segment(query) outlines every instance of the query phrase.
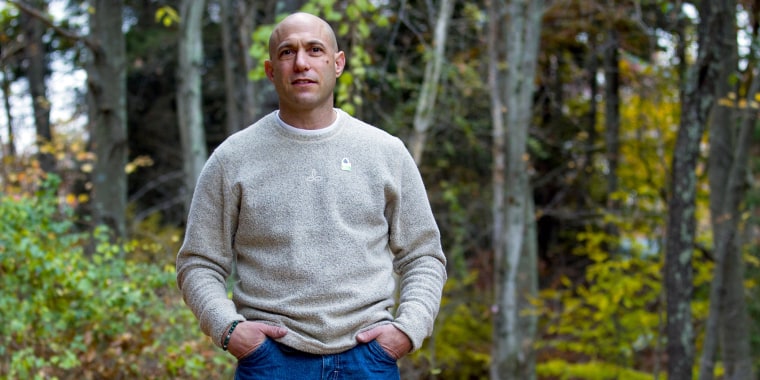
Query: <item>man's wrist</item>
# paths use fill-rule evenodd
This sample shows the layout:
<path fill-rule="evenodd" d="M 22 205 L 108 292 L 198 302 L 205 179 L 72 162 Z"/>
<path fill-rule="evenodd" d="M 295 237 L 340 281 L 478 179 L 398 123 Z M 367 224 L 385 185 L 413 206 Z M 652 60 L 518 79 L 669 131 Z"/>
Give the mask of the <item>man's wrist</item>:
<path fill-rule="evenodd" d="M 229 343 L 230 340 L 234 331 L 237 326 L 237 325 L 242 322 L 238 320 L 232 322 L 226 331 L 225 336 L 224 334 L 221 346 L 224 351 L 227 351 Z"/>

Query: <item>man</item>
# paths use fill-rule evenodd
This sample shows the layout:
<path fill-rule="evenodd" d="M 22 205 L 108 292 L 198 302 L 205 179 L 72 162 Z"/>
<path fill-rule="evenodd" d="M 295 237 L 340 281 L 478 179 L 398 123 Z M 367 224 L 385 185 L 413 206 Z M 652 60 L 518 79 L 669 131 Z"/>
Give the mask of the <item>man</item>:
<path fill-rule="evenodd" d="M 402 141 L 333 107 L 333 90 L 345 66 L 345 52 L 339 51 L 333 29 L 323 20 L 307 13 L 295 13 L 278 24 L 271 35 L 265 70 L 279 97 L 279 109 L 223 142 L 209 158 L 199 179 L 190 209 L 185 239 L 177 257 L 177 280 L 185 301 L 199 319 L 202 331 L 239 360 L 235 379 L 399 379 L 396 360 L 419 347 L 431 333 L 446 275 L 439 233 L 418 170 Z M 227 297 L 226 280 L 236 268 L 232 300 Z M 396 305 L 394 272 L 401 288 Z"/>

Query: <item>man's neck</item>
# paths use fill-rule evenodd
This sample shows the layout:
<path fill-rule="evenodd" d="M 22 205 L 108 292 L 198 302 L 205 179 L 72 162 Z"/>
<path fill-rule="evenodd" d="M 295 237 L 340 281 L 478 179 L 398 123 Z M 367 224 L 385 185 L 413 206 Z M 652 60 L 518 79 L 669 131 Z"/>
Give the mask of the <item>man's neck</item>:
<path fill-rule="evenodd" d="M 336 111 L 332 108 L 309 111 L 291 112 L 286 110 L 280 109 L 279 114 L 280 119 L 287 124 L 300 129 L 313 130 L 321 129 L 329 126 L 334 123 L 337 117 Z"/>

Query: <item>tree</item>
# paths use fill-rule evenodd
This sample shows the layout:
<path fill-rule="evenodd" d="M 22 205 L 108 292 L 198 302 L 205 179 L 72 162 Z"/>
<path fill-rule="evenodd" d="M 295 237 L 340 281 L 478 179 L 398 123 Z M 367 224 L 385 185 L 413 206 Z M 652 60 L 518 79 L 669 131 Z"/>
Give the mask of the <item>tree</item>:
<path fill-rule="evenodd" d="M 410 150 L 417 165 L 421 165 L 428 129 L 435 117 L 436 98 L 439 91 L 438 87 L 440 82 L 442 66 L 445 58 L 445 48 L 448 37 L 448 27 L 452 14 L 455 0 L 440 0 L 437 20 L 435 22 L 434 34 L 432 44 L 433 49 L 432 56 L 428 55 L 428 60 L 426 64 L 424 78 L 421 88 L 414 118 L 414 133 L 412 138 Z"/>
<path fill-rule="evenodd" d="M 193 189 L 207 158 L 207 152 L 202 110 L 201 75 L 203 55 L 203 43 L 201 35 L 203 14 L 205 6 L 205 1 L 183 0 L 180 5 L 180 35 L 179 39 L 177 104 L 179 127 L 182 149 L 185 186 L 185 205 L 188 210 Z"/>
<path fill-rule="evenodd" d="M 51 142 L 52 136 L 50 117 L 50 102 L 46 94 L 47 90 L 46 80 L 48 72 L 46 45 L 42 39 L 46 29 L 42 21 L 27 13 L 22 13 L 20 16 L 24 31 L 25 44 L 24 49 L 27 62 L 25 73 L 28 81 L 34 116 L 34 122 L 39 145 Z M 55 159 L 48 153 L 40 152 L 39 157 L 41 168 L 48 172 L 54 171 Z M 36 0 L 31 4 L 42 13 L 46 13 L 47 5 L 45 1 Z"/>
<path fill-rule="evenodd" d="M 2 89 L 4 101 L 3 102 L 3 106 L 5 117 L 7 121 L 7 133 L 8 137 L 7 148 L 3 145 L 3 156 L 8 157 L 14 157 L 16 154 L 14 139 L 13 122 L 13 116 L 11 112 L 11 106 L 10 102 L 11 92 L 10 86 L 11 82 L 9 78 L 9 70 L 6 70 L 3 66 L 2 75 Z"/>
<path fill-rule="evenodd" d="M 730 48 L 727 44 L 722 25 L 733 22 L 733 11 L 726 2 L 701 1 L 699 5 L 700 22 L 698 30 L 698 55 L 696 63 L 690 68 L 683 92 L 680 124 L 674 152 L 671 174 L 671 192 L 668 204 L 669 210 L 666 237 L 665 280 L 667 307 L 667 328 L 668 380 L 691 379 L 694 360 L 694 334 L 691 315 L 691 303 L 693 287 L 692 259 L 695 240 L 696 167 L 699 156 L 699 147 L 705 128 L 708 113 L 715 102 L 715 96 L 721 59 L 730 55 Z"/>
<path fill-rule="evenodd" d="M 89 60 L 85 66 L 87 72 L 88 104 L 90 143 L 96 159 L 91 178 L 92 186 L 92 197 L 91 204 L 94 223 L 107 225 L 117 237 L 126 237 L 127 180 L 125 170 L 127 159 L 126 96 L 126 50 L 122 27 L 122 17 L 123 3 L 101 0 L 92 2 L 89 20 L 89 36 L 83 36 L 57 25 L 48 17 L 37 9 L 22 1 L 9 0 L 9 2 L 25 13 L 42 22 L 57 33 L 68 39 L 83 43 L 89 53 Z"/>
<path fill-rule="evenodd" d="M 13 37 L 18 34 L 15 20 L 15 16 L 9 14 L 9 12 L 0 12 L 0 35 L 4 41 L 0 50 L 0 75 L 2 75 L 2 82 L 1 82 L 3 101 L 3 112 L 6 122 L 6 132 L 8 137 L 7 144 L 3 145 L 2 153 L 3 157 L 12 158 L 16 157 L 16 149 L 14 141 L 14 119 L 10 100 L 13 95 L 11 85 L 14 79 L 15 68 L 19 66 L 15 56 L 24 50 L 24 46 L 23 41 Z"/>
<path fill-rule="evenodd" d="M 607 212 L 614 215 L 619 214 L 618 206 L 613 196 L 618 190 L 618 175 L 617 170 L 619 165 L 620 145 L 620 80 L 619 63 L 620 36 L 614 25 L 610 25 L 608 32 L 603 54 L 604 72 L 604 103 L 605 107 L 604 118 L 606 150 L 606 159 L 609 171 L 607 175 Z M 618 234 L 614 225 L 610 223 L 607 227 L 611 235 L 616 236 Z M 609 247 L 614 251 L 614 247 Z"/>
<path fill-rule="evenodd" d="M 253 69 L 253 59 L 248 52 L 252 42 L 251 37 L 256 25 L 256 14 L 257 6 L 247 1 L 239 0 L 220 0 L 223 19 L 221 23 L 222 42 L 223 46 L 226 102 L 226 134 L 230 135 L 253 122 L 257 114 L 257 108 L 253 84 L 248 78 L 249 71 Z"/>
<path fill-rule="evenodd" d="M 127 160 L 126 77 L 126 51 L 124 35 L 122 29 L 123 1 L 95 0 L 92 3 L 93 10 L 90 14 L 90 34 L 88 38 L 91 56 L 86 68 L 87 74 L 89 124 L 92 148 L 96 158 L 91 180 L 93 185 L 92 210 L 95 222 L 107 224 L 118 237 L 126 237 L 127 177 L 125 171 Z"/>
<path fill-rule="evenodd" d="M 739 101 L 739 87 L 733 79 L 739 77 L 736 26 L 735 22 L 726 22 L 723 26 L 726 44 L 730 52 L 722 57 L 716 95 L 719 100 L 712 112 L 709 131 L 710 150 L 708 160 L 708 172 L 710 188 L 710 205 L 713 234 L 713 257 L 715 261 L 714 273 L 710 291 L 710 308 L 700 364 L 699 380 L 712 380 L 714 376 L 714 365 L 718 344 L 721 348 L 726 379 L 747 379 L 754 378 L 752 366 L 750 342 L 751 337 L 743 284 L 744 276 L 742 252 L 739 236 L 741 229 L 742 202 L 747 192 L 746 180 L 751 142 L 751 131 L 757 120 L 755 95 L 760 91 L 760 79 L 756 60 L 749 68 L 748 74 L 752 79 L 744 102 Z M 735 1 L 726 1 L 728 9 L 736 9 Z"/>
<path fill-rule="evenodd" d="M 528 171 L 527 146 L 528 129 L 532 123 L 534 84 L 544 3 L 540 1 L 507 0 L 504 17 L 497 12 L 500 8 L 492 8 L 490 23 L 489 44 L 495 54 L 504 51 L 507 68 L 503 79 L 499 77 L 498 68 L 500 57 L 490 56 L 493 90 L 492 99 L 495 145 L 504 151 L 494 151 L 494 170 L 504 170 L 500 173 L 494 173 L 494 198 L 505 198 L 495 201 L 494 214 L 498 221 L 495 225 L 503 224 L 503 228 L 493 233 L 504 235 L 496 239 L 499 245 L 495 246 L 496 294 L 496 313 L 494 323 L 494 347 L 491 370 L 492 379 L 511 378 L 530 379 L 535 377 L 535 360 L 532 346 L 536 327 L 535 316 L 525 312 L 530 308 L 529 299 L 537 294 L 536 254 L 537 250 L 533 200 Z M 504 41 L 505 47 L 496 47 L 498 41 Z M 504 179 L 509 179 L 510 183 L 504 188 Z M 500 29 L 496 25 L 507 25 L 506 29 Z"/>

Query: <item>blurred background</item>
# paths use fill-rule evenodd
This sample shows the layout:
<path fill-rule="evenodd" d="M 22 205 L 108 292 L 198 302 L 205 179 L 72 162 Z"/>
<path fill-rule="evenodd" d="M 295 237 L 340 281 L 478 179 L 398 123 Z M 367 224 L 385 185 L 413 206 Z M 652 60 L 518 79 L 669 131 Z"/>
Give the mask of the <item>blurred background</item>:
<path fill-rule="evenodd" d="M 0 379 L 111 379 L 232 378 L 235 361 L 206 338 L 176 289 L 174 265 L 194 184 L 206 157 L 223 140 L 277 107 L 276 94 L 262 71 L 273 23 L 299 9 L 320 15 L 332 24 L 349 62 L 336 90 L 336 106 L 403 139 L 423 175 L 447 254 L 449 278 L 434 333 L 423 348 L 399 362 L 403 379 L 755 379 L 760 370 L 759 192 L 754 171 L 760 168 L 758 113 L 758 61 L 760 6 L 756 1 L 564 0 L 323 0 L 255 1 L 233 0 L 0 0 L 1 161 L 0 180 Z"/>

